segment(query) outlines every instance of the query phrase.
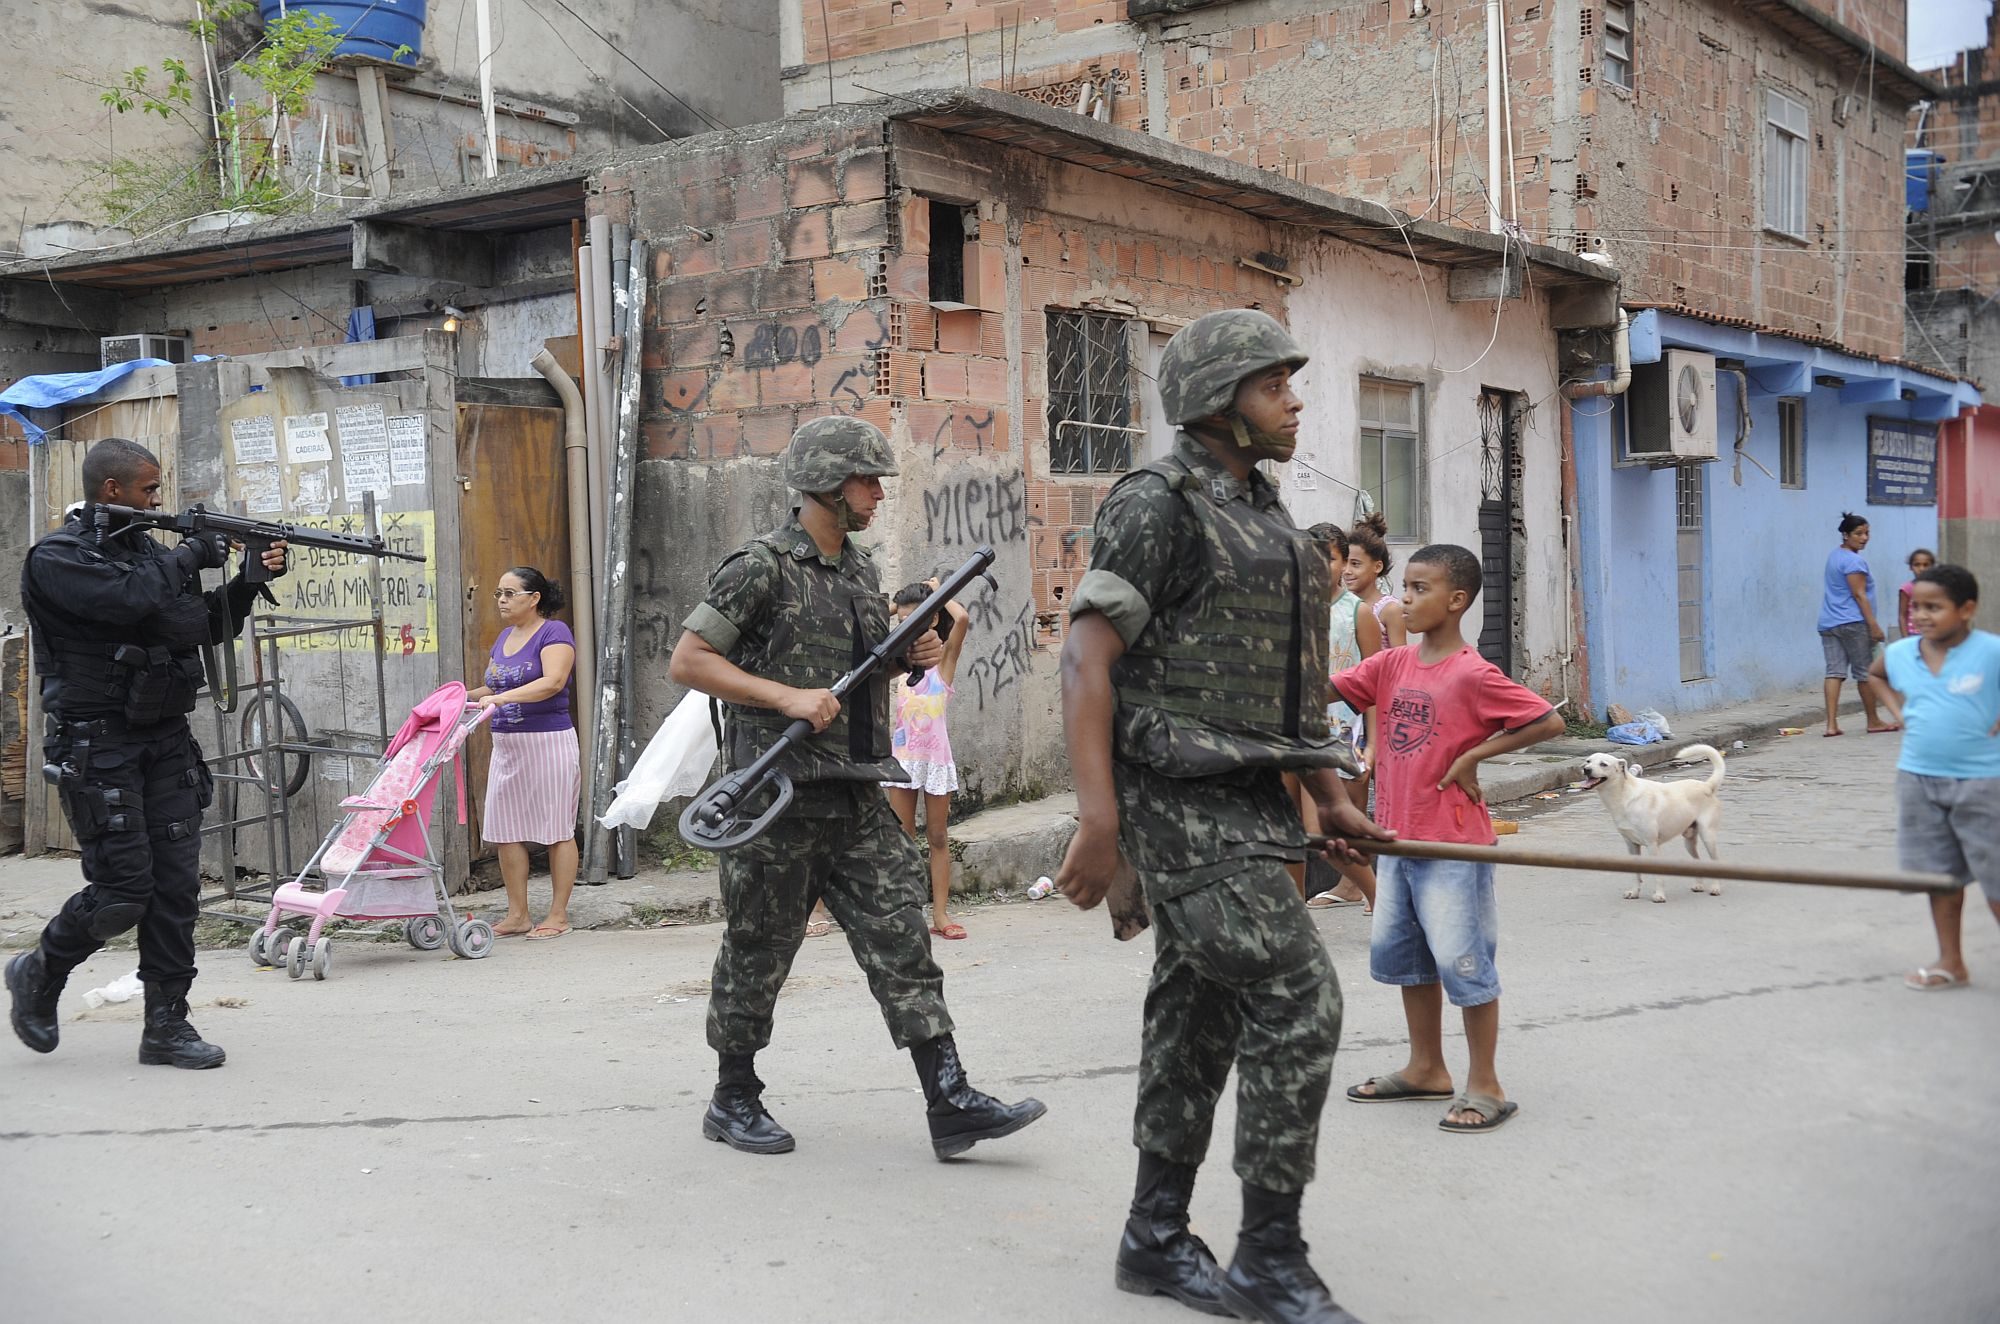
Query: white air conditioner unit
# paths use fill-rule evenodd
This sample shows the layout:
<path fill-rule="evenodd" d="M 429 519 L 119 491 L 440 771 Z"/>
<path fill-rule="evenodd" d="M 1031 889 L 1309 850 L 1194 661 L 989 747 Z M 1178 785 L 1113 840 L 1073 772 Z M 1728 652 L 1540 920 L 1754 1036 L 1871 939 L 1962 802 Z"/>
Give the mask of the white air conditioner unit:
<path fill-rule="evenodd" d="M 1628 401 L 1628 433 L 1623 460 L 1628 463 L 1660 465 L 1716 460 L 1718 431 L 1715 356 L 1708 353 L 1669 347 L 1659 363 L 1635 366 Z"/>
<path fill-rule="evenodd" d="M 139 359 L 156 358 L 175 364 L 189 362 L 189 340 L 185 337 L 154 333 L 139 333 L 100 338 L 101 366 L 106 367 Z"/>

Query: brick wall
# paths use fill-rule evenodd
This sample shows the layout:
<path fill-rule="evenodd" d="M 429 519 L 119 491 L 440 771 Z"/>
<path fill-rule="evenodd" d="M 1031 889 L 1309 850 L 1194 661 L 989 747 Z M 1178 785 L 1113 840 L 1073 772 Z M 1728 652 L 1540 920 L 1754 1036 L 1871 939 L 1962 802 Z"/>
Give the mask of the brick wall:
<path fill-rule="evenodd" d="M 1532 238 L 1558 246 L 1607 252 L 1625 274 L 1628 297 L 1759 322 L 1880 355 L 1901 354 L 1901 108 L 1868 98 L 1855 61 L 1834 65 L 1720 0 L 1637 0 L 1633 91 L 1603 83 L 1601 2 L 1507 0 L 1517 216 Z M 976 77 L 1057 104 L 1079 77 L 1111 82 L 1113 121 L 1350 195 L 1472 228 L 1486 227 L 1485 6 L 1478 0 L 1433 0 L 1420 20 L 1399 0 L 1243 3 L 1205 7 L 1146 23 L 1124 23 L 1123 5 L 1064 0 L 986 3 L 981 0 L 863 0 L 828 0 L 835 60 L 857 59 L 857 81 L 887 88 L 964 82 L 964 66 L 944 57 L 969 26 Z M 1804 243 L 1765 233 L 1762 207 L 1763 89 L 1774 85 L 1808 103 L 1813 132 L 1808 231 Z M 1904 0 L 1826 0 L 1819 9 L 1900 53 Z M 808 61 L 826 57 L 817 0 L 801 0 L 800 17 Z M 1018 12 L 1024 33 L 1018 42 L 1001 28 Z M 996 53 L 1018 52 L 1002 78 Z M 902 66 L 883 63 L 897 49 L 910 53 Z"/>

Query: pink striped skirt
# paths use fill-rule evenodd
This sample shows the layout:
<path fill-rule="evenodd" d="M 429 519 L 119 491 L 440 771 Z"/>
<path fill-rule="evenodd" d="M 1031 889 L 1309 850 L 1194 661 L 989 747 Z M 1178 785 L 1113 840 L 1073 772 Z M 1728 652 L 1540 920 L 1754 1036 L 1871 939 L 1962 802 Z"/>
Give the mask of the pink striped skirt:
<path fill-rule="evenodd" d="M 520 843 L 550 844 L 573 839 L 576 831 L 580 789 L 579 739 L 573 726 L 550 732 L 494 732 L 480 836 L 489 844 Z"/>

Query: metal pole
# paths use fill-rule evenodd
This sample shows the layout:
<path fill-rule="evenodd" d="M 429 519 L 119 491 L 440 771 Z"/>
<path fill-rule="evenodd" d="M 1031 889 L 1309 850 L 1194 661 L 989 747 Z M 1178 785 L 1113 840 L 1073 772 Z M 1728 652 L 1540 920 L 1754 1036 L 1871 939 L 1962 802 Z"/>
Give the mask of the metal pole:
<path fill-rule="evenodd" d="M 1942 874 L 1824 868 L 1792 864 L 1766 865 L 1661 858 L 1648 855 L 1594 855 L 1433 842 L 1400 840 L 1353 842 L 1356 847 L 1375 854 L 1422 859 L 1449 860 L 1610 873 L 1827 886 L 1880 891 L 1951 893 L 1961 889 L 1960 882 Z M 1314 838 L 1314 845 L 1324 844 L 1327 838 Z"/>
<path fill-rule="evenodd" d="M 482 149 L 484 177 L 490 179 L 497 175 L 495 112 L 492 65 L 493 51 L 490 0 L 476 0 L 476 29 L 479 63 L 478 68 L 480 104 L 483 132 Z"/>
<path fill-rule="evenodd" d="M 1489 208 L 1489 230 L 1499 234 L 1503 228 L 1501 205 L 1502 190 L 1501 177 L 1501 51 L 1503 39 L 1503 20 L 1501 0 L 1487 0 L 1487 121 L 1489 144 L 1486 189 Z"/>

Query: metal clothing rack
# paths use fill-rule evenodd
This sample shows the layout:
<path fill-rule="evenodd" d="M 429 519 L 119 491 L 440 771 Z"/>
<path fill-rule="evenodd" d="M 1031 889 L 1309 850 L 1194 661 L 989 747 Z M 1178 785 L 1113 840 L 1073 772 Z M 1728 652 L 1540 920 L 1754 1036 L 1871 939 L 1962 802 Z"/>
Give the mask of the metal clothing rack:
<path fill-rule="evenodd" d="M 218 858 L 223 872 L 221 890 L 202 894 L 201 914 L 248 925 L 261 925 L 266 916 L 225 908 L 225 903 L 270 903 L 277 887 L 294 875 L 287 757 L 332 756 L 380 760 L 388 744 L 383 594 L 380 557 L 368 557 L 369 616 L 335 621 L 251 613 L 241 640 L 250 660 L 253 680 L 237 687 L 228 704 L 211 704 L 217 750 L 206 759 L 218 787 L 214 808 L 226 806 L 225 812 L 203 822 L 202 837 L 220 839 Z M 310 741 L 301 719 L 299 741 L 284 738 L 285 711 L 298 711 L 284 699 L 281 645 L 284 641 L 367 628 L 373 645 L 376 740 L 373 747 Z M 262 826 L 265 846 L 247 884 L 238 831 Z M 228 718 L 238 711 L 247 692 L 261 714 L 254 746 L 243 737 L 249 710 L 234 733 Z M 378 513 L 372 491 L 363 497 L 364 529 L 370 538 L 380 534 Z M 240 816 L 239 792 L 247 787 L 261 795 L 262 811 Z"/>

